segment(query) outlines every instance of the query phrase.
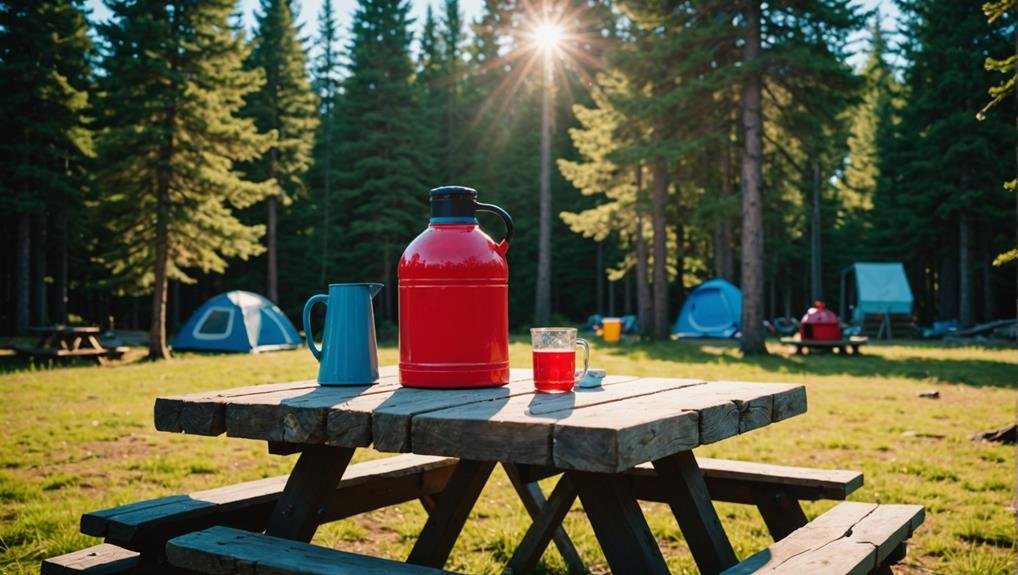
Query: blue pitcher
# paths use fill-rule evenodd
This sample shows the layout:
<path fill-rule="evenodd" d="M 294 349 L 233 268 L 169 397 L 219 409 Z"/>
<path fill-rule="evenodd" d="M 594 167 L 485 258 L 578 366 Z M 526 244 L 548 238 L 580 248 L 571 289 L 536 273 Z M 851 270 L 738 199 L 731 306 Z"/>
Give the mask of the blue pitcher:
<path fill-rule="evenodd" d="M 330 284 L 328 294 L 313 295 L 307 302 L 303 311 L 303 324 L 307 345 L 314 356 L 320 363 L 318 381 L 319 385 L 370 385 L 379 379 L 376 337 L 372 304 L 372 299 L 384 285 L 377 283 L 353 283 L 348 284 Z M 310 325 L 310 311 L 317 302 L 325 302 L 327 307 L 321 350 L 316 347 Z"/>

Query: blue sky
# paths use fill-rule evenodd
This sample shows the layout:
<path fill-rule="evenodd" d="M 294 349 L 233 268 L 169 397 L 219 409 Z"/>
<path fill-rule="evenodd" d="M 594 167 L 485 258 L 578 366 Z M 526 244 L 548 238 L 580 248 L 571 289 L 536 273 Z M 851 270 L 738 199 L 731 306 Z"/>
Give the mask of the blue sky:
<path fill-rule="evenodd" d="M 317 18 L 321 8 L 322 0 L 297 0 L 301 12 L 297 21 L 303 25 L 304 36 L 313 36 L 317 30 Z M 894 24 L 900 14 L 892 0 L 852 0 L 860 3 L 868 9 L 879 6 L 884 18 L 884 28 L 889 31 L 894 29 Z M 348 27 L 358 0 L 334 0 L 333 4 L 336 11 L 341 30 L 345 31 Z M 441 11 L 442 0 L 411 0 L 412 6 L 411 13 L 419 26 L 423 23 L 425 11 L 429 2 L 436 13 Z M 482 0 L 460 0 L 461 9 L 467 22 L 473 21 L 480 15 L 482 8 Z M 259 3 L 259 0 L 239 0 L 248 27 L 252 28 L 254 24 L 254 13 Z M 102 20 L 110 15 L 101 0 L 87 0 L 86 4 L 91 10 L 93 19 Z M 868 32 L 850 38 L 855 50 L 866 50 L 867 46 Z M 854 66 L 859 67 L 865 60 L 865 54 L 858 54 L 850 60 Z M 340 38 L 345 38 L 345 32 Z"/>

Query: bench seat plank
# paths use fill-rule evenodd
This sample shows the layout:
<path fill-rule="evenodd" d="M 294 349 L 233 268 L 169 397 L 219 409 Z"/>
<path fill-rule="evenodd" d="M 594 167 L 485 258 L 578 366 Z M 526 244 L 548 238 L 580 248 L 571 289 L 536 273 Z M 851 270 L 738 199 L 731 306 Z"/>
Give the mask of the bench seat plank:
<path fill-rule="evenodd" d="M 781 488 L 799 500 L 818 500 L 822 499 L 843 500 L 863 485 L 863 474 L 857 471 L 786 466 L 743 461 L 697 457 L 697 462 L 710 488 L 714 499 L 747 503 L 754 502 L 748 495 L 733 493 L 734 489 L 725 489 L 734 483 L 748 487 Z M 656 478 L 656 473 L 651 463 L 644 463 L 629 471 L 629 475 L 638 478 Z M 652 490 L 640 489 L 641 493 L 652 494 Z"/>
<path fill-rule="evenodd" d="M 172 565 L 213 575 L 277 575 L 292 574 L 313 575 L 384 575 L 388 574 L 433 575 L 447 572 L 442 570 L 350 553 L 309 544 L 225 527 L 214 527 L 201 531 L 183 535 L 168 541 L 166 551 L 168 560 Z"/>
<path fill-rule="evenodd" d="M 140 556 L 139 552 L 128 550 L 111 544 L 103 543 L 101 544 L 44 560 L 41 567 L 41 575 L 68 575 L 73 574 L 110 575 L 129 572 L 139 564 Z"/>
<path fill-rule="evenodd" d="M 923 506 L 843 502 L 778 542 L 724 571 L 723 575 L 822 573 L 853 575 L 870 573 L 879 568 L 924 520 Z"/>
<path fill-rule="evenodd" d="M 286 485 L 287 476 L 279 476 L 183 495 L 177 495 L 143 501 L 85 514 L 81 517 L 81 531 L 133 549 L 147 549 L 155 545 L 160 546 L 169 538 L 191 530 L 201 529 L 217 523 L 261 528 Z M 388 505 L 414 499 L 423 494 L 433 494 L 442 490 L 457 460 L 453 458 L 407 454 L 355 464 L 349 467 L 337 487 L 335 495 L 328 504 L 323 520 L 333 520 Z"/>

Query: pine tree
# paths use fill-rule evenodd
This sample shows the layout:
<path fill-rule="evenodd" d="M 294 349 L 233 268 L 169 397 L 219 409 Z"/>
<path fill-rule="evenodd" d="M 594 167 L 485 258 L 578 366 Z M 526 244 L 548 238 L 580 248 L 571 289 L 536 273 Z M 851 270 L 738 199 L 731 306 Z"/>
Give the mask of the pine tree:
<path fill-rule="evenodd" d="M 1003 113 L 991 121 L 979 122 L 975 116 L 983 104 L 981 93 L 995 78 L 983 68 L 984 54 L 1004 53 L 1012 48 L 1007 32 L 991 27 L 977 8 L 945 0 L 918 0 L 905 6 L 909 35 L 904 54 L 910 65 L 904 76 L 907 93 L 894 134 L 882 158 L 875 207 L 880 220 L 874 231 L 874 241 L 888 246 L 888 254 L 904 260 L 908 269 L 937 269 L 938 313 L 944 319 L 956 318 L 963 326 L 976 321 L 976 269 L 982 269 L 983 302 L 994 302 L 991 256 L 1004 246 L 1014 219 L 1002 217 L 1011 203 L 999 184 L 1014 173 L 1000 160 L 1014 150 L 1015 130 L 1002 119 L 1014 113 L 1012 101 L 1002 101 Z M 982 315 L 993 315 L 991 305 Z"/>
<path fill-rule="evenodd" d="M 275 188 L 245 180 L 234 164 L 259 158 L 271 140 L 258 134 L 253 121 L 237 117 L 247 95 L 259 87 L 262 73 L 242 69 L 247 52 L 239 32 L 231 24 L 232 0 L 205 0 L 199 3 L 155 0 L 122 0 L 108 3 L 114 18 L 98 27 L 107 47 L 103 62 L 106 73 L 102 80 L 100 157 L 104 166 L 98 177 L 108 200 L 105 209 L 117 245 L 104 258 L 112 273 L 123 281 L 124 290 L 152 289 L 152 315 L 149 354 L 151 358 L 168 358 L 166 343 L 167 280 L 193 282 L 185 270 L 195 268 L 208 272 L 224 272 L 228 257 L 246 258 L 264 251 L 259 242 L 265 226 L 247 226 L 238 221 L 231 210 L 254 204 Z"/>
<path fill-rule="evenodd" d="M 321 118 L 319 136 L 316 140 L 317 149 L 313 168 L 319 176 L 321 191 L 318 209 L 321 214 L 321 222 L 319 231 L 320 265 L 319 283 L 323 285 L 327 283 L 329 277 L 331 212 L 335 128 L 334 123 L 337 119 L 334 113 L 340 85 L 339 76 L 340 67 L 338 46 L 339 35 L 332 0 L 324 0 L 319 16 L 318 44 L 321 49 L 315 65 L 315 88 L 319 97 Z"/>
<path fill-rule="evenodd" d="M 252 43 L 253 47 L 245 64 L 246 68 L 260 70 L 265 78 L 264 84 L 246 98 L 245 116 L 253 118 L 260 132 L 275 133 L 276 139 L 263 156 L 246 167 L 249 177 L 256 181 L 268 181 L 273 189 L 265 201 L 266 215 L 267 296 L 274 302 L 279 302 L 278 278 L 277 233 L 278 227 L 277 204 L 288 205 L 294 197 L 305 192 L 304 178 L 312 161 L 313 137 L 318 121 L 316 98 L 310 87 L 306 70 L 307 59 L 292 18 L 290 0 L 261 0 L 257 31 Z"/>
<path fill-rule="evenodd" d="M 990 88 L 989 93 L 991 100 L 982 108 L 977 116 L 981 121 L 985 119 L 988 111 L 1012 95 L 1018 98 L 1018 43 L 1018 28 L 1015 28 L 1015 46 L 1006 59 L 999 59 L 988 56 L 985 62 L 985 69 L 1009 76 L 1005 81 Z M 1005 23 L 1009 21 L 1008 15 L 1013 17 L 1018 7 L 1018 0 L 997 0 L 983 4 L 982 8 L 990 24 Z M 996 257 L 993 262 L 996 267 L 1018 260 L 1018 247 L 1012 247 Z M 1005 188 L 1013 192 L 1018 191 L 1018 176 L 1005 183 Z M 1016 140 L 1015 152 L 1016 158 L 1016 166 L 1018 166 L 1018 140 Z M 1018 245 L 1018 235 L 1012 245 Z M 1016 117 L 1016 128 L 1018 128 L 1018 117 Z M 1015 200 L 1018 201 L 1018 193 Z"/>
<path fill-rule="evenodd" d="M 72 220 L 82 204 L 86 160 L 94 155 L 91 130 L 85 115 L 88 103 L 91 43 L 81 1 L 30 0 L 5 2 L 0 7 L 0 130 L 5 135 L 0 144 L 0 165 L 5 176 L 0 179 L 0 209 L 13 216 L 16 222 L 15 319 L 7 323 L 21 336 L 25 333 L 30 320 L 39 323 L 46 322 L 45 241 L 48 219 L 60 237 L 60 259 L 57 272 L 57 308 L 54 315 L 61 321 L 66 319 L 66 272 L 68 233 Z"/>
<path fill-rule="evenodd" d="M 387 285 L 382 298 L 382 318 L 394 319 L 394 274 L 399 255 L 407 243 L 425 225 L 428 182 L 420 177 L 426 160 L 420 147 L 422 127 L 415 116 L 414 90 L 412 85 L 413 67 L 410 56 L 409 3 L 403 0 L 360 0 L 353 18 L 347 77 L 340 109 L 344 122 L 338 156 L 341 164 L 338 184 L 344 197 L 342 209 L 349 225 L 343 257 L 350 270 L 357 270 L 361 280 L 376 279 Z"/>

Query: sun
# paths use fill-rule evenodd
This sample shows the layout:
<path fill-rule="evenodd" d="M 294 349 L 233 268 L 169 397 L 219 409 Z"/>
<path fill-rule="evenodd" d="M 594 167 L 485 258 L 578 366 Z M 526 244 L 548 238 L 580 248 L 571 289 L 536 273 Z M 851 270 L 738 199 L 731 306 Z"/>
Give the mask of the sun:
<path fill-rule="evenodd" d="M 553 23 L 546 22 L 538 25 L 534 30 L 534 39 L 537 45 L 541 50 L 548 51 L 556 49 L 563 38 L 563 30 L 561 26 Z"/>

